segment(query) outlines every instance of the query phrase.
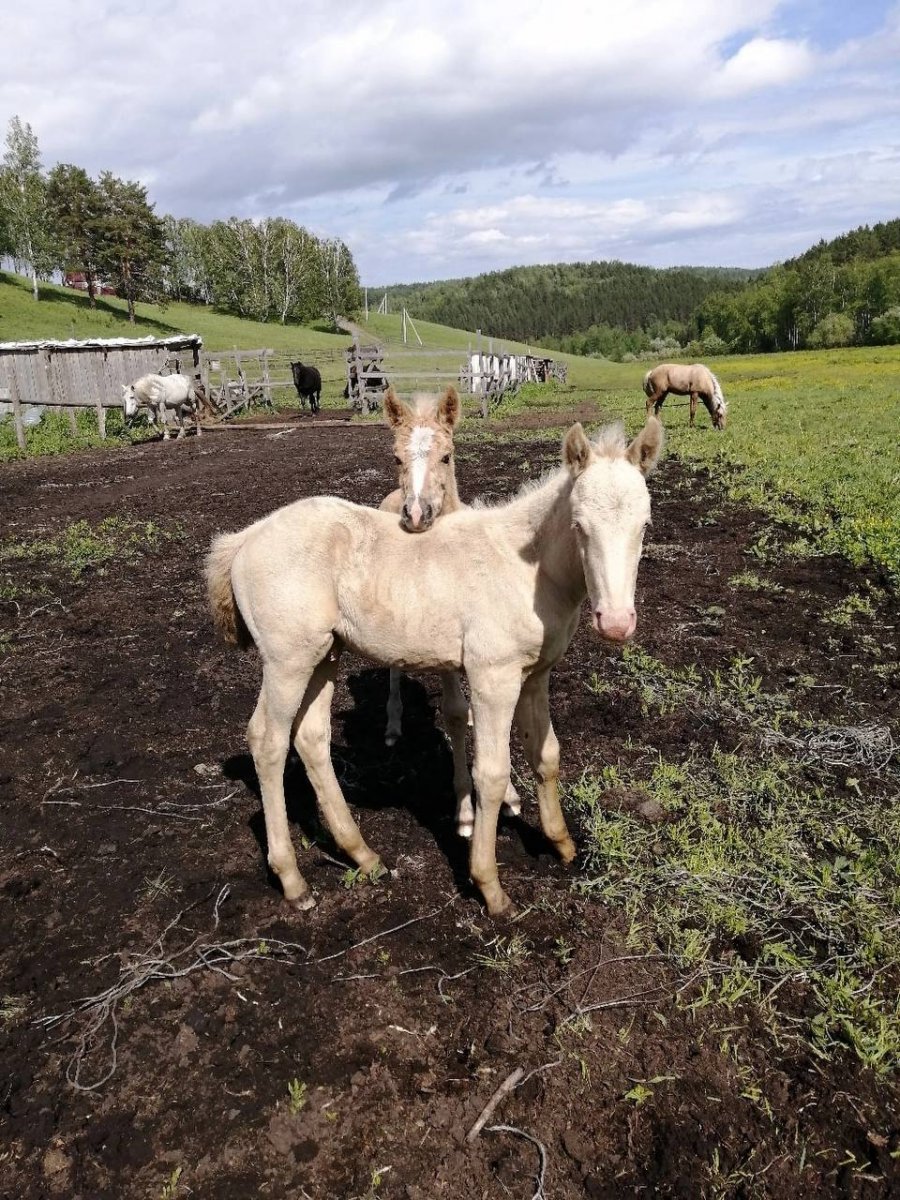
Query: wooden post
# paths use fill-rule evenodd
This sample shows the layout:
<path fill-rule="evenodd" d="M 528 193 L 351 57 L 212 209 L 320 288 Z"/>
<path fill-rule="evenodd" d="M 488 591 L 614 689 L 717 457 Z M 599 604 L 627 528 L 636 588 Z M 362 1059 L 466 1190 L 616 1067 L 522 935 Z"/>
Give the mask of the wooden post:
<path fill-rule="evenodd" d="M 26 443 L 25 432 L 22 414 L 22 410 L 15 375 L 11 371 L 9 380 L 10 386 L 10 400 L 12 404 L 17 443 L 20 450 L 25 452 L 27 448 Z"/>
<path fill-rule="evenodd" d="M 360 401 L 361 410 L 364 414 L 368 412 L 368 404 L 362 363 L 360 355 L 360 348 L 358 338 L 354 342 L 354 357 L 355 361 L 357 390 Z"/>
<path fill-rule="evenodd" d="M 270 408 L 274 407 L 270 380 L 269 367 L 269 355 L 273 352 L 265 349 L 262 353 L 262 364 L 263 386 L 266 402 Z"/>
<path fill-rule="evenodd" d="M 69 417 L 70 431 L 73 436 L 77 435 L 78 431 L 77 418 L 77 410 L 73 407 L 68 407 L 67 411 Z"/>
<path fill-rule="evenodd" d="M 98 397 L 96 401 L 97 416 L 98 422 L 98 428 L 101 440 L 106 440 L 106 422 L 105 409 L 103 406 L 102 399 Z"/>

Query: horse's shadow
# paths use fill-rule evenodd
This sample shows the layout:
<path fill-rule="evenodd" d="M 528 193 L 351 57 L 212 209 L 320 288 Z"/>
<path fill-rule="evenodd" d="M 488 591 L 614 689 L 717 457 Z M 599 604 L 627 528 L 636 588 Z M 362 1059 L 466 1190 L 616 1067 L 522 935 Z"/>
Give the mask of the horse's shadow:
<path fill-rule="evenodd" d="M 365 669 L 349 675 L 346 681 L 354 704 L 333 713 L 333 723 L 341 727 L 342 739 L 331 747 L 335 771 L 347 803 L 358 813 L 405 809 L 431 836 L 451 868 L 458 889 L 471 892 L 468 869 L 469 842 L 456 834 L 452 757 L 448 740 L 436 722 L 436 711 L 425 686 L 417 679 L 402 677 L 403 733 L 397 744 L 389 749 L 384 742 L 389 673 L 384 669 Z M 298 826 L 307 839 L 351 868 L 354 864 L 339 851 L 318 813 L 315 795 L 302 764 L 292 748 L 285 772 L 285 797 L 289 822 Z M 519 818 L 502 818 L 502 825 L 517 833 L 522 850 L 533 859 L 551 850 L 543 834 Z M 227 778 L 244 783 L 259 798 L 260 789 L 251 755 L 245 753 L 228 758 L 223 767 Z M 396 864 L 398 849 L 388 844 L 380 845 L 368 834 L 364 814 L 359 822 L 364 836 L 390 867 Z M 266 842 L 264 818 L 261 808 L 249 822 L 265 862 Z"/>

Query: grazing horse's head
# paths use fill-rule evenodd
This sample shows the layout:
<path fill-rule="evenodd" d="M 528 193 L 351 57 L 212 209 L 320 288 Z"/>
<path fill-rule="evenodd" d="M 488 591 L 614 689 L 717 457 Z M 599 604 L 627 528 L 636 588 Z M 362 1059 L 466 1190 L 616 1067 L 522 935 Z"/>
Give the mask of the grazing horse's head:
<path fill-rule="evenodd" d="M 574 480 L 571 497 L 572 521 L 592 610 L 592 620 L 595 630 L 610 641 L 623 642 L 631 637 L 636 629 L 635 588 L 645 529 L 650 520 L 650 500 L 645 478 L 656 465 L 663 443 L 663 429 L 659 420 L 651 415 L 641 433 L 627 446 L 621 426 L 608 427 L 595 441 L 589 441 L 580 423 L 568 431 L 564 443 L 564 462 Z"/>
<path fill-rule="evenodd" d="M 460 416 L 461 406 L 456 390 L 450 385 L 442 396 L 416 395 L 410 405 L 402 401 L 391 386 L 385 395 L 384 410 L 387 422 L 394 431 L 394 451 L 402 500 L 401 524 L 408 532 L 425 532 L 441 514 L 449 490 L 455 493 L 455 479 L 453 457 L 453 430 Z"/>
<path fill-rule="evenodd" d="M 122 385 L 122 400 L 124 409 L 125 417 L 130 418 L 136 414 L 139 406 L 137 397 L 135 393 L 133 385 Z"/>

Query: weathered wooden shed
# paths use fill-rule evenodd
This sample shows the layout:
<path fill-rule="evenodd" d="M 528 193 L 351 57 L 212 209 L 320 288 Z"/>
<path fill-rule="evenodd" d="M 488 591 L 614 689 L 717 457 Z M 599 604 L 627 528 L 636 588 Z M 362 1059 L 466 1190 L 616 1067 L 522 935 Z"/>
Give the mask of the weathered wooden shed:
<path fill-rule="evenodd" d="M 20 408 L 28 404 L 62 409 L 91 408 L 96 410 L 101 433 L 105 432 L 105 410 L 122 406 L 121 387 L 148 373 L 164 373 L 177 370 L 192 376 L 199 374 L 202 340 L 198 334 L 188 334 L 164 338 L 71 340 L 0 343 L 0 399 L 11 402 L 20 444 L 25 447 Z"/>

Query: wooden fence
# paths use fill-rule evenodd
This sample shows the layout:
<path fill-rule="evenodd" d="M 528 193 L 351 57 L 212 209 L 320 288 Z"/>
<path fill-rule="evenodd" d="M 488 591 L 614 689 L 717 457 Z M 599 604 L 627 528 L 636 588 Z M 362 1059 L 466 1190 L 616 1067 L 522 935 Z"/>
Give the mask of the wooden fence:
<path fill-rule="evenodd" d="M 388 384 L 399 384 L 398 391 L 410 391 L 409 382 L 422 386 L 440 386 L 449 381 L 456 383 L 465 394 L 481 397 L 482 416 L 487 417 L 492 406 L 527 382 L 543 383 L 555 379 L 566 381 L 566 365 L 544 356 L 513 354 L 500 350 L 495 353 L 490 342 L 488 352 L 469 350 L 461 367 L 457 350 L 393 350 L 380 345 L 363 346 L 356 341 L 346 352 L 346 395 L 354 406 L 366 412 L 379 406 L 381 393 Z"/>

